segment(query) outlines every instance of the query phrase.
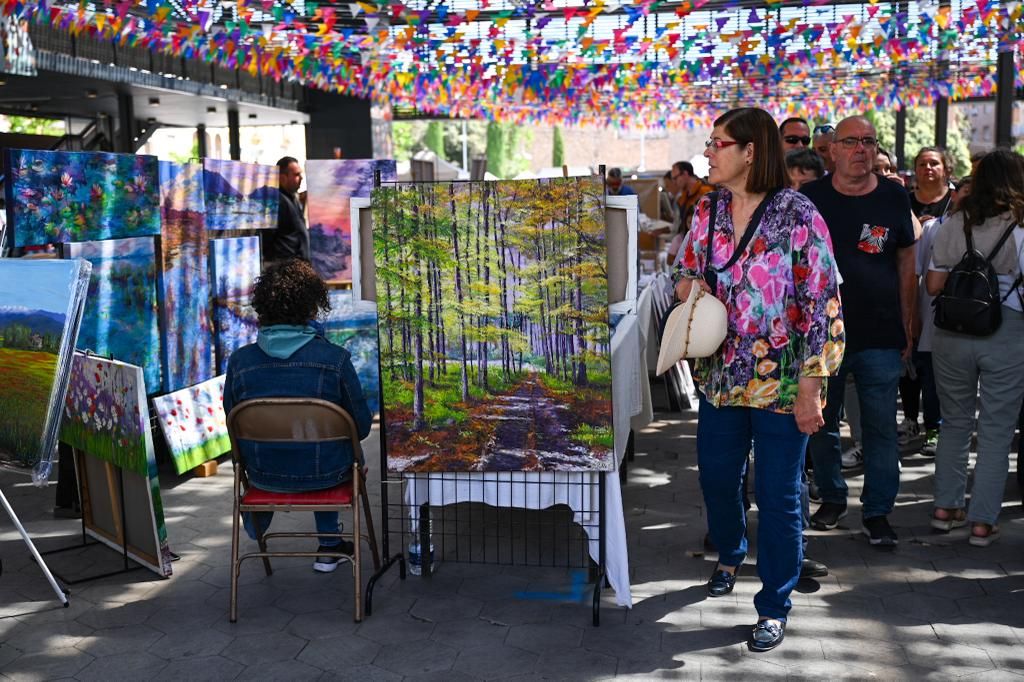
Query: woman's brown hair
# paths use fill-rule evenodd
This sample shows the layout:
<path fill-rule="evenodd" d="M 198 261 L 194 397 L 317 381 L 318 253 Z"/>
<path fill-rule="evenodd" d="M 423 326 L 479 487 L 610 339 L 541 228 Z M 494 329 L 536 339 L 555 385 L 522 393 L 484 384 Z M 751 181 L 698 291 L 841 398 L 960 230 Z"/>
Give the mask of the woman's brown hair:
<path fill-rule="evenodd" d="M 729 136 L 743 145 L 753 143 L 754 151 L 750 172 L 747 177 L 746 190 L 753 193 L 763 193 L 788 187 L 789 181 L 779 129 L 771 115 L 762 109 L 751 107 L 731 109 L 714 121 L 714 127 L 722 127 Z"/>
<path fill-rule="evenodd" d="M 964 225 L 969 228 L 983 223 L 986 219 L 1009 212 L 1017 224 L 1024 224 L 1024 157 L 1017 153 L 1009 150 L 999 149 L 986 154 L 981 160 L 972 178 L 969 194 L 962 199 L 961 208 L 964 215 Z"/>
<path fill-rule="evenodd" d="M 255 281 L 252 300 L 253 307 L 257 313 L 260 327 L 265 327 L 273 325 L 303 325 L 317 318 L 321 312 L 329 312 L 330 306 L 327 288 L 323 280 L 305 260 L 291 259 L 271 263 Z"/>

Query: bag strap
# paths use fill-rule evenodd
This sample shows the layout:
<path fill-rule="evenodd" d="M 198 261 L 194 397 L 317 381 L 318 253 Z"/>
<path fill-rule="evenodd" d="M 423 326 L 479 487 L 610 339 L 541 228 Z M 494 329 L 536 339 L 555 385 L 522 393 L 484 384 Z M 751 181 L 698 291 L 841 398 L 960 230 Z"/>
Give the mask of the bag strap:
<path fill-rule="evenodd" d="M 1001 248 L 1006 242 L 1013 231 L 1017 227 L 1016 223 L 1011 223 L 1001 236 L 994 246 L 989 255 L 985 259 L 987 263 L 991 263 L 992 260 Z M 966 242 L 967 253 L 974 253 L 973 230 L 965 225 L 964 230 Z"/>
<path fill-rule="evenodd" d="M 720 193 L 716 190 L 707 195 L 710 201 L 708 232 L 705 254 L 705 266 L 703 276 L 705 281 L 711 288 L 714 291 L 717 285 L 717 273 L 711 263 L 713 255 L 713 242 L 716 223 L 718 203 Z"/>
<path fill-rule="evenodd" d="M 757 230 L 769 203 L 780 190 L 775 190 L 769 191 L 756 208 L 749 221 L 746 229 L 739 244 L 734 250 L 732 255 L 727 263 L 717 270 L 722 272 L 732 267 L 738 260 L 748 246 Z"/>

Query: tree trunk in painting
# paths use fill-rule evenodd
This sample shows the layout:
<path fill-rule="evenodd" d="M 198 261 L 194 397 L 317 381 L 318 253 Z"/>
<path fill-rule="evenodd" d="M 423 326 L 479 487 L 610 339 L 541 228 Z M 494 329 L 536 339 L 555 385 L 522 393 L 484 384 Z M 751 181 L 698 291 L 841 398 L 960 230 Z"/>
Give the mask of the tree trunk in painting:
<path fill-rule="evenodd" d="M 461 398 L 463 403 L 468 403 L 469 399 L 468 355 L 464 309 L 464 302 L 458 234 L 459 234 L 456 206 L 454 191 L 454 185 L 449 185 L 450 206 L 452 221 L 452 234 L 455 270 L 455 287 L 458 311 L 460 336 L 461 368 Z"/>

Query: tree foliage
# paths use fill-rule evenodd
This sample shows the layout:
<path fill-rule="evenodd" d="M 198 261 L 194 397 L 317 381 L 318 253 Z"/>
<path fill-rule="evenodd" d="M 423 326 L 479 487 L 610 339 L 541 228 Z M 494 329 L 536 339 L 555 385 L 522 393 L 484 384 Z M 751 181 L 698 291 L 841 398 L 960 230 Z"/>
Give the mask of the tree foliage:
<path fill-rule="evenodd" d="M 565 164 L 564 141 L 560 127 L 555 127 L 553 133 L 552 158 L 552 166 L 556 167 L 560 167 Z"/>
<path fill-rule="evenodd" d="M 6 128 L 6 132 L 18 134 L 24 134 L 62 136 L 66 133 L 65 122 L 55 119 L 15 116 L 0 117 L 4 119 L 2 127 Z"/>
<path fill-rule="evenodd" d="M 912 169 L 913 158 L 922 147 L 935 145 L 935 109 L 931 107 L 909 107 L 907 111 L 906 141 L 905 146 L 906 162 L 908 169 Z M 956 117 L 956 124 L 949 127 L 947 135 L 947 148 L 954 158 L 954 176 L 960 177 L 970 172 L 970 153 L 968 145 L 971 129 L 970 121 L 965 117 Z M 880 145 L 895 156 L 895 133 L 896 111 L 882 112 L 870 111 L 866 115 L 876 128 Z"/>
<path fill-rule="evenodd" d="M 437 154 L 439 158 L 445 159 L 445 138 L 443 124 L 439 121 L 430 121 L 427 126 L 423 144 L 429 150 Z"/>

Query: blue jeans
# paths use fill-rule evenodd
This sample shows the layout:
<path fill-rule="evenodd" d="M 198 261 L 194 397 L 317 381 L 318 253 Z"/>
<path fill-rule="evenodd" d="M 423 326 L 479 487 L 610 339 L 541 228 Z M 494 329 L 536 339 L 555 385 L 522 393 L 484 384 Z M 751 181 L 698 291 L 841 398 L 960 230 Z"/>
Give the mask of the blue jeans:
<path fill-rule="evenodd" d="M 273 518 L 273 512 L 242 512 L 243 527 L 250 539 L 257 540 L 257 523 L 260 536 L 266 533 Z M 314 513 L 316 531 L 320 533 L 340 533 L 339 511 L 315 511 Z M 320 536 L 319 541 L 322 547 L 335 547 L 341 543 L 341 539 L 336 537 L 326 537 Z"/>
<path fill-rule="evenodd" d="M 823 502 L 847 505 L 848 487 L 842 474 L 839 418 L 842 410 L 847 376 L 852 373 L 855 379 L 861 413 L 862 445 L 864 457 L 864 486 L 861 498 L 863 519 L 885 516 L 892 511 L 900 484 L 899 456 L 896 426 L 896 401 L 902 367 L 901 352 L 894 349 L 869 349 L 846 354 L 838 374 L 829 380 L 826 406 L 823 411 L 824 427 L 810 438 L 815 480 Z"/>
<path fill-rule="evenodd" d="M 754 478 L 758 515 L 758 571 L 763 586 L 753 600 L 759 617 L 785 620 L 791 607 L 790 595 L 799 579 L 802 557 L 801 473 L 808 436 L 799 432 L 793 416 L 754 408 L 728 407 L 715 408 L 700 395 L 697 443 L 700 480 L 706 508 L 711 539 L 719 552 L 719 562 L 724 566 L 740 566 L 747 552 L 746 517 L 742 501 L 742 479 L 748 453 L 753 440 L 755 474 Z"/>

